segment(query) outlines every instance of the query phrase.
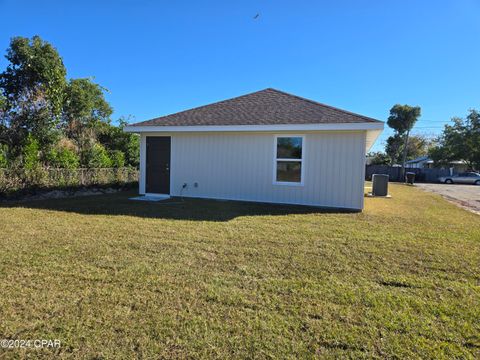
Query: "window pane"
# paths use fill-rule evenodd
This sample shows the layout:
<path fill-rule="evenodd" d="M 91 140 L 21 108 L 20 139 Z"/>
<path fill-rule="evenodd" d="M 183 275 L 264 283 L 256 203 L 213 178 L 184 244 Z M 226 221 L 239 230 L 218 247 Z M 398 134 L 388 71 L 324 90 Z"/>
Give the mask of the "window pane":
<path fill-rule="evenodd" d="M 277 140 L 277 158 L 290 159 L 302 159 L 302 137 L 278 137 Z"/>
<path fill-rule="evenodd" d="M 276 177 L 278 182 L 297 182 L 297 183 L 301 182 L 301 162 L 291 161 L 277 161 L 277 172 Z"/>

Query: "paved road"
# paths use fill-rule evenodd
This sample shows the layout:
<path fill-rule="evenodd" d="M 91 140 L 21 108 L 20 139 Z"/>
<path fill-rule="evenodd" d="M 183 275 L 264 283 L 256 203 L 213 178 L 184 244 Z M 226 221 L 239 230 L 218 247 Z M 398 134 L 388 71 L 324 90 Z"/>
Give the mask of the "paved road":
<path fill-rule="evenodd" d="M 443 196 L 448 200 L 453 202 L 473 212 L 480 214 L 480 186 L 470 185 L 444 184 L 419 184 L 418 182 L 417 186 L 427 191 L 437 193 Z"/>

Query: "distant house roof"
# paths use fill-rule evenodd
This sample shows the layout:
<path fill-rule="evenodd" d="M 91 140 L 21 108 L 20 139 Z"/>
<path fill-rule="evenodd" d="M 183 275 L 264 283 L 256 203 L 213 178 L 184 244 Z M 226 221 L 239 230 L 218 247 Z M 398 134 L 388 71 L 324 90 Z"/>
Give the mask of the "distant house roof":
<path fill-rule="evenodd" d="M 427 156 L 422 156 L 408 161 L 406 161 L 406 164 L 411 164 L 424 162 L 430 164 L 435 162 Z M 465 164 L 467 163 L 463 160 L 452 160 L 454 161 L 450 161 L 449 164 Z"/>
<path fill-rule="evenodd" d="M 343 110 L 311 100 L 270 88 L 267 89 L 237 97 L 207 105 L 137 123 L 129 126 L 214 126 L 237 125 L 270 125 L 293 124 L 327 124 L 382 123 L 375 119 Z"/>
<path fill-rule="evenodd" d="M 406 164 L 411 164 L 415 163 L 424 162 L 433 161 L 427 156 L 422 156 L 408 161 L 406 161 Z"/>

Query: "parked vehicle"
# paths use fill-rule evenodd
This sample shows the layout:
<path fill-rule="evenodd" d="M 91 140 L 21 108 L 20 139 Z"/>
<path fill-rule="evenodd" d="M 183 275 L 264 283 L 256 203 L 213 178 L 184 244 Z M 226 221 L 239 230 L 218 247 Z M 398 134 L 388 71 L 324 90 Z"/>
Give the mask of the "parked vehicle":
<path fill-rule="evenodd" d="M 438 180 L 443 183 L 450 184 L 456 183 L 461 184 L 471 184 L 480 185 L 480 173 L 472 172 L 465 172 L 467 173 L 462 173 L 451 176 L 441 177 Z"/>

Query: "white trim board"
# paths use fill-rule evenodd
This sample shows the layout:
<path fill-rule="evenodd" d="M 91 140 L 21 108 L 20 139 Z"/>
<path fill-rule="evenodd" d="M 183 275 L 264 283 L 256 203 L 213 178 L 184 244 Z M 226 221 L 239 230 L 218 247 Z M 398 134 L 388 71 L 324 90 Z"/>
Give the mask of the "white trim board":
<path fill-rule="evenodd" d="M 336 123 L 314 124 L 289 124 L 267 125 L 231 125 L 181 126 L 139 126 L 129 125 L 124 128 L 125 132 L 137 133 L 152 132 L 236 132 L 276 131 L 324 131 L 347 130 L 383 130 L 385 124 L 381 122 L 376 123 Z"/>
<path fill-rule="evenodd" d="M 330 123 L 326 124 L 290 124 L 268 125 L 238 125 L 206 126 L 133 126 L 131 125 L 124 127 L 123 131 L 131 133 L 148 134 L 148 136 L 159 136 L 170 135 L 176 133 L 183 133 L 234 132 L 256 132 L 260 133 L 265 132 L 270 132 L 278 134 L 285 132 L 287 133 L 319 131 L 366 131 L 366 146 L 365 150 L 367 153 L 383 130 L 384 126 L 383 122 L 378 123 L 344 123 L 334 124 Z"/>

